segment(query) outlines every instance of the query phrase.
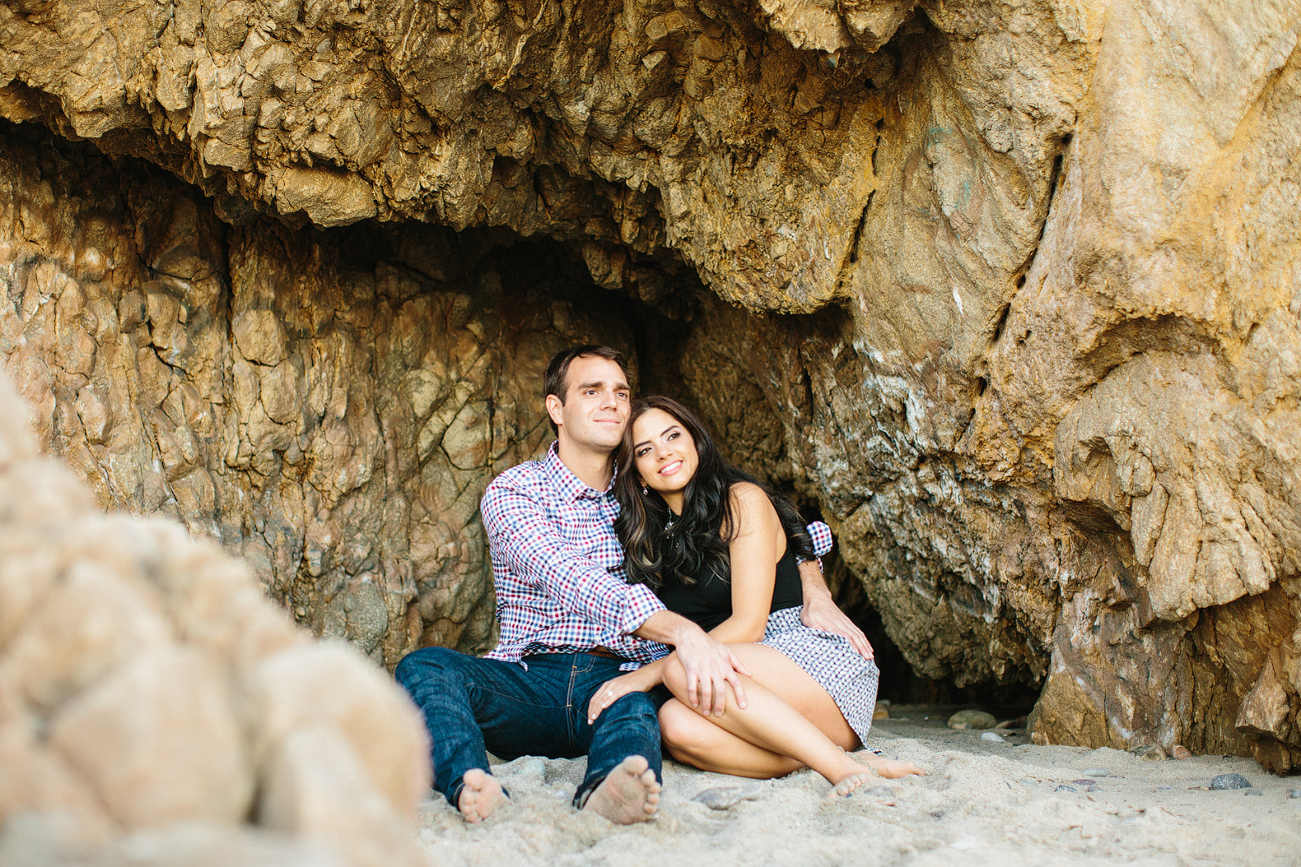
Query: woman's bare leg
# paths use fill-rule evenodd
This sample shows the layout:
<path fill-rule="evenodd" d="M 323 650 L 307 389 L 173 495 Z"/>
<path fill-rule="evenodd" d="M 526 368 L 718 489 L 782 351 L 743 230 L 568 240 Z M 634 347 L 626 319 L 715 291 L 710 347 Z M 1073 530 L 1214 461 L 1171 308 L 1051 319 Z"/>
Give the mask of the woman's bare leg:
<path fill-rule="evenodd" d="M 799 761 L 761 748 L 729 732 L 677 700 L 673 698 L 662 706 L 659 713 L 661 729 L 667 751 L 675 759 L 703 770 L 759 779 L 770 779 L 791 773 L 804 767 Z"/>
<path fill-rule="evenodd" d="M 836 794 L 848 794 L 873 770 L 894 777 L 923 772 L 911 764 L 890 762 L 874 757 L 860 761 L 844 751 L 858 746 L 858 739 L 829 695 L 809 674 L 780 652 L 764 645 L 731 645 L 731 649 L 754 675 L 746 684 L 748 707 L 742 711 L 732 701 L 723 715 L 704 717 L 679 702 L 665 705 L 669 726 L 663 731 L 671 755 L 708 770 L 757 777 L 780 776 L 806 764 L 835 784 L 845 783 L 844 793 L 837 784 Z M 685 694 L 685 673 L 674 658 L 665 668 L 665 684 L 678 696 Z M 713 734 L 699 722 L 734 736 L 729 738 Z M 689 722 L 683 714 L 690 714 L 700 723 Z"/>

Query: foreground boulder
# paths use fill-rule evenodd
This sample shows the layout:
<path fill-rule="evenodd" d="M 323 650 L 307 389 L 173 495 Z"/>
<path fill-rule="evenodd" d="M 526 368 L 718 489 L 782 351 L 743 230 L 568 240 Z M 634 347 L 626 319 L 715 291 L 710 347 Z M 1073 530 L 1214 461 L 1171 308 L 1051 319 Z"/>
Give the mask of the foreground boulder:
<path fill-rule="evenodd" d="M 246 568 L 168 519 L 105 515 L 67 469 L 38 452 L 25 407 L 5 377 L 0 377 L 0 852 L 6 863 L 185 863 L 413 865 L 423 864 L 412 834 L 416 805 L 427 791 L 429 775 L 424 724 L 399 688 L 351 647 L 317 643 L 266 599 Z"/>

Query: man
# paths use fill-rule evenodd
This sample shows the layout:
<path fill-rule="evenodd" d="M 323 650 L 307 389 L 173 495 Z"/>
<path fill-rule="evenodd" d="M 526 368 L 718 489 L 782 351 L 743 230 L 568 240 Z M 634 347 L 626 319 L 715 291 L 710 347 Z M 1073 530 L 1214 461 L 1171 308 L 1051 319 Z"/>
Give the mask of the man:
<path fill-rule="evenodd" d="M 480 504 L 494 571 L 501 641 L 481 660 L 441 648 L 424 648 L 407 656 L 395 674 L 424 713 L 430 734 L 436 788 L 471 822 L 480 822 L 508 801 L 508 795 L 489 773 L 485 749 L 505 758 L 528 754 L 562 757 L 589 756 L 586 777 L 574 796 L 575 807 L 594 811 L 619 825 L 645 821 L 658 811 L 661 760 L 656 698 L 638 691 L 621 697 L 592 722 L 587 719 L 588 702 L 602 683 L 661 654 L 671 644 L 687 671 L 691 702 L 701 712 L 723 712 L 729 685 L 739 705 L 746 706 L 742 675 L 749 674 L 731 652 L 689 620 L 666 610 L 648 587 L 628 584 L 622 578 L 622 551 L 612 525 L 619 509 L 613 497 L 614 455 L 629 417 L 631 392 L 622 354 L 606 347 L 583 344 L 553 356 L 545 376 L 545 405 L 556 439 L 544 460 L 527 462 L 505 472 L 490 484 Z M 803 570 L 808 624 L 847 634 L 859 649 L 871 654 L 864 636 L 835 606 L 815 564 Z"/>

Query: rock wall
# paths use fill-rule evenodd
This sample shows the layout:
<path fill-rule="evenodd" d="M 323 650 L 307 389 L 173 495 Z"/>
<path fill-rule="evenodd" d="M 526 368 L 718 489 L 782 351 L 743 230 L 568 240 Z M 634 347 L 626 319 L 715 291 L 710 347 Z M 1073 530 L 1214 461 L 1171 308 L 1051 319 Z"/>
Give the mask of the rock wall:
<path fill-rule="evenodd" d="M 0 202 L 0 223 L 9 229 L 0 249 L 0 277 L 8 312 L 0 318 L 0 352 L 36 410 L 40 438 L 89 480 L 101 506 L 169 514 L 242 556 L 263 580 L 270 595 L 318 634 L 343 637 L 390 666 L 424 643 L 482 650 L 493 628 L 491 580 L 477 508 L 483 489 L 495 473 L 536 453 L 550 434 L 538 410 L 541 373 L 552 351 L 577 340 L 632 341 L 620 317 L 594 309 L 535 244 L 502 251 L 485 235 L 458 238 L 436 227 L 340 235 L 258 221 L 237 228 L 222 224 L 202 197 L 158 172 L 10 126 L 0 164 L 10 195 Z"/>
<path fill-rule="evenodd" d="M 265 598 L 246 568 L 206 543 L 197 543 L 174 520 L 105 515 L 67 468 L 39 454 L 24 405 L 5 377 L 0 377 L 0 859 L 9 864 L 164 864 L 183 863 L 417 865 L 424 862 L 414 839 L 415 806 L 428 790 L 429 773 L 424 722 L 401 690 L 347 645 L 316 644 Z"/>
<path fill-rule="evenodd" d="M 472 512 L 477 489 L 544 439 L 534 401 L 537 365 L 551 346 L 596 335 L 637 349 L 644 367 L 687 394 L 754 468 L 795 485 L 837 528 L 844 556 L 913 667 L 956 682 L 1044 683 L 1035 733 L 1042 740 L 1129 746 L 1148 741 L 1209 751 L 1250 751 L 1276 771 L 1301 761 L 1296 444 L 1300 331 L 1295 219 L 1298 3 L 1275 1 L 143 3 L 129 9 L 61 0 L 0 6 L 0 115 L 167 168 L 193 191 L 78 205 L 72 187 L 88 171 L 35 168 L 32 157 L 11 157 L 5 356 L 49 420 L 44 439 L 101 484 L 101 498 L 184 515 L 194 527 L 243 550 L 273 593 L 319 630 L 344 635 L 388 661 L 418 641 L 481 644 L 488 632 L 482 547 Z M 572 291 L 506 277 L 491 227 L 550 237 L 611 293 L 574 304 Z M 74 299 L 104 293 L 95 327 L 63 330 L 38 301 L 69 278 Z M 123 349 L 114 383 L 94 392 L 95 354 Z M 133 419 L 118 442 L 94 441 L 100 418 Z M 485 367 L 453 368 L 465 340 Z M 58 238 L 121 237 L 114 259 L 104 245 Z"/>

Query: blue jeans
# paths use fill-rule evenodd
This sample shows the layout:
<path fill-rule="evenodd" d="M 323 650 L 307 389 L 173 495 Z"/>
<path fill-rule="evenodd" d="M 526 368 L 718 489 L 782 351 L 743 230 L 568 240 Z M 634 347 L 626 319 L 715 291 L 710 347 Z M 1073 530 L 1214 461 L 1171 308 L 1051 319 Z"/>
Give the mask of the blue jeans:
<path fill-rule="evenodd" d="M 394 675 L 423 712 L 430 737 L 435 788 L 456 808 L 463 785 L 462 776 L 472 768 L 489 771 L 486 750 L 505 760 L 528 754 L 564 759 L 588 755 L 586 777 L 574 796 L 574 806 L 582 806 L 587 796 L 626 756 L 645 756 L 657 779 L 661 779 L 661 737 L 657 716 L 659 700 L 643 692 L 628 693 L 603 712 L 592 726 L 587 723 L 588 701 L 604 682 L 619 675 L 621 660 L 584 653 L 537 654 L 526 657 L 527 670 L 520 664 L 470 657 L 449 649 L 433 647 L 412 652 L 398 666 Z"/>

